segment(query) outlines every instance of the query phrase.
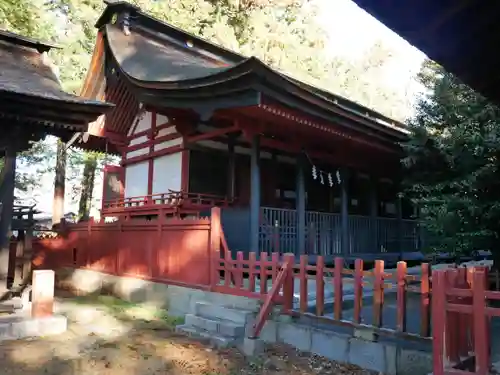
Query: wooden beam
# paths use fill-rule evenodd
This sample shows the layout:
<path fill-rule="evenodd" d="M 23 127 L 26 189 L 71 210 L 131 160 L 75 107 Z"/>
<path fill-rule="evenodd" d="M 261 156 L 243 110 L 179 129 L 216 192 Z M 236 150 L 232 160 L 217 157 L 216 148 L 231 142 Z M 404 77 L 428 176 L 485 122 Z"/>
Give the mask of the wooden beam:
<path fill-rule="evenodd" d="M 187 136 L 186 139 L 186 143 L 194 143 L 199 141 L 212 139 L 217 137 L 235 132 L 239 131 L 241 130 L 238 125 L 233 125 L 232 127 L 219 129 L 205 133 L 200 134 L 192 136 Z"/>

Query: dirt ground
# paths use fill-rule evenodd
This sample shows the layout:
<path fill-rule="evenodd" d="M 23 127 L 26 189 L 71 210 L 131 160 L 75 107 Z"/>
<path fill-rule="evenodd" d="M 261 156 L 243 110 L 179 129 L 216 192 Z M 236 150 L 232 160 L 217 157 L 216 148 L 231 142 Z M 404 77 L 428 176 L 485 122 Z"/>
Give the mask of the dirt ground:
<path fill-rule="evenodd" d="M 160 374 L 183 375 L 221 375 L 254 374 L 268 375 L 281 374 L 299 375 L 320 374 L 344 374 L 363 375 L 372 373 L 353 366 L 332 362 L 321 357 L 299 352 L 288 347 L 278 346 L 269 347 L 263 355 L 253 359 L 247 359 L 235 349 L 217 350 L 203 343 L 175 333 L 174 328 L 180 320 L 169 317 L 165 311 L 145 306 L 135 306 L 110 297 L 96 296 L 92 297 L 60 298 L 55 310 L 68 316 L 68 331 L 60 336 L 0 342 L 0 375 L 39 375 L 43 374 L 56 375 L 139 375 Z"/>

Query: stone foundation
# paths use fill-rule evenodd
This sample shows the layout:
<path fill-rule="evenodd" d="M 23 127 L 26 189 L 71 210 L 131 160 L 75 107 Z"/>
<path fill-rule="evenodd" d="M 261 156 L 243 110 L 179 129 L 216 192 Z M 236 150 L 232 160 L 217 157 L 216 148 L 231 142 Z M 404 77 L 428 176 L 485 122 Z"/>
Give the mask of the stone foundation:
<path fill-rule="evenodd" d="M 260 338 L 267 343 L 274 343 L 279 342 L 291 345 L 302 351 L 315 353 L 335 361 L 353 364 L 369 370 L 377 371 L 389 375 L 425 375 L 432 372 L 432 353 L 427 351 L 399 347 L 393 343 L 368 341 L 353 336 L 315 328 L 311 326 L 296 323 L 291 319 L 284 319 L 280 317 L 273 320 L 267 321 L 261 333 Z"/>
<path fill-rule="evenodd" d="M 63 316 L 55 315 L 48 317 L 42 317 L 38 318 L 20 315 L 8 316 L 0 317 L 0 341 L 21 339 L 29 337 L 40 337 L 64 333 L 67 329 L 67 318 Z"/>
<path fill-rule="evenodd" d="M 123 277 L 111 275 L 91 270 L 66 268 L 56 271 L 56 287 L 63 289 L 70 290 L 76 294 L 83 295 L 99 292 L 112 295 L 129 302 L 150 304 L 168 310 L 170 315 L 183 317 L 187 314 L 195 314 L 195 303 L 204 301 L 219 305 L 258 312 L 260 305 L 260 301 L 253 299 L 217 293 L 196 289 L 149 281 L 132 277 Z"/>

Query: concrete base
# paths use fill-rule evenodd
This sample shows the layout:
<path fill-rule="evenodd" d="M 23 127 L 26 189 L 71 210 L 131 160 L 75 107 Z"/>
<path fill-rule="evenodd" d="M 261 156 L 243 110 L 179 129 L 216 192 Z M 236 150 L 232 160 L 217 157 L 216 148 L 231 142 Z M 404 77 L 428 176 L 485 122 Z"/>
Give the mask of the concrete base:
<path fill-rule="evenodd" d="M 31 337 L 37 337 L 61 334 L 67 330 L 67 317 L 55 315 L 49 317 L 37 318 L 33 318 L 29 315 L 17 314 L 16 315 L 4 316 L 0 317 L 0 341 L 7 340 L 13 340 Z"/>
<path fill-rule="evenodd" d="M 391 375 L 423 375 L 432 372 L 432 353 L 418 350 L 404 349 L 385 342 L 375 342 L 357 337 L 320 329 L 307 325 L 290 322 L 270 321 L 266 322 L 260 336 L 263 341 L 270 344 L 275 343 L 283 343 L 288 344 L 302 351 L 315 353 L 332 360 L 357 365 L 363 368 Z"/>
<path fill-rule="evenodd" d="M 244 355 L 249 356 L 255 356 L 259 355 L 263 353 L 265 348 L 265 344 L 262 340 L 258 339 L 254 339 L 245 337 L 240 345 L 238 345 L 239 349 L 243 352 Z"/>

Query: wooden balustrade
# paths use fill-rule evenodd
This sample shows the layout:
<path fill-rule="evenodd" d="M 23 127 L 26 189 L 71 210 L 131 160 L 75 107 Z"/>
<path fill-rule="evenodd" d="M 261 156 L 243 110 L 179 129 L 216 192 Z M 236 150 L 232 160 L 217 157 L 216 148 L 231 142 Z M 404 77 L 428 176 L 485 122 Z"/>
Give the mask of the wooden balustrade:
<path fill-rule="evenodd" d="M 399 262 L 396 270 L 384 270 L 384 261 L 376 260 L 374 270 L 363 270 L 363 260 L 356 259 L 354 270 L 344 268 L 344 259 L 337 256 L 333 266 L 327 266 L 322 256 L 317 257 L 315 264 L 309 264 L 308 255 L 302 255 L 298 264 L 293 264 L 288 274 L 278 281 L 284 283 L 283 288 L 273 289 L 279 273 L 283 268 L 285 258 L 274 252 L 270 257 L 267 253 L 259 253 L 259 260 L 256 253 L 250 253 L 246 260 L 242 252 L 238 252 L 234 260 L 227 251 L 223 253 L 217 262 L 218 279 L 213 287 L 214 291 L 224 293 L 261 299 L 267 302 L 271 291 L 273 303 L 282 305 L 284 314 L 313 318 L 325 323 L 338 324 L 356 327 L 372 327 L 378 334 L 428 340 L 430 339 L 430 266 L 426 263 L 422 264 L 418 273 L 409 274 L 405 262 Z M 418 295 L 420 328 L 416 331 L 408 332 L 406 323 L 409 312 L 407 308 L 408 293 Z M 383 321 L 384 298 L 392 292 L 396 299 L 396 321 L 394 327 L 387 327 Z M 372 321 L 363 320 L 363 302 L 366 293 L 372 300 Z M 352 305 L 353 316 L 350 320 L 344 317 L 344 303 L 347 298 L 353 301 Z M 310 303 L 308 296 L 315 294 L 314 307 Z M 292 255 L 288 254 L 288 259 L 295 259 Z"/>

